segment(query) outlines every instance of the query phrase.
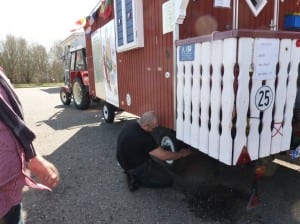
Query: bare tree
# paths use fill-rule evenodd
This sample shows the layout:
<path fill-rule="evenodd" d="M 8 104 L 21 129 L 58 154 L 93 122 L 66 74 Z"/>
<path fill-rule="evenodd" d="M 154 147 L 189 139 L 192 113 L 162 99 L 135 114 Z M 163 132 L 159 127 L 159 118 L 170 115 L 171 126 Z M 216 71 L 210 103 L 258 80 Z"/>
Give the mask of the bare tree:
<path fill-rule="evenodd" d="M 4 41 L 0 41 L 0 64 L 4 69 L 6 73 L 13 83 L 19 83 L 24 82 L 26 83 L 37 82 L 62 81 L 63 79 L 63 74 L 64 70 L 61 58 L 62 50 L 59 46 L 59 42 L 54 43 L 48 55 L 45 47 L 39 44 L 34 43 L 30 44 L 23 38 L 17 38 L 9 34 Z"/>
<path fill-rule="evenodd" d="M 31 81 L 32 71 L 33 69 L 31 63 L 31 54 L 26 40 L 19 38 L 21 39 L 17 39 L 16 43 L 17 47 L 17 62 L 15 71 L 16 73 L 16 78 L 15 82 L 19 83 L 23 82 L 28 83 Z"/>
<path fill-rule="evenodd" d="M 49 73 L 52 78 L 59 82 L 63 81 L 64 75 L 64 68 L 62 58 L 63 53 L 63 49 L 59 46 L 60 42 L 58 41 L 54 43 L 50 50 L 49 55 Z"/>
<path fill-rule="evenodd" d="M 1 47 L 0 60 L 2 66 L 5 70 L 8 77 L 12 82 L 15 82 L 16 80 L 16 73 L 15 75 L 16 66 L 18 62 L 18 51 L 17 47 L 16 38 L 15 37 L 11 35 L 7 35 L 6 37 L 6 41 L 2 41 L 1 43 Z"/>
<path fill-rule="evenodd" d="M 35 75 L 36 79 L 40 81 L 46 80 L 48 82 L 49 80 L 47 79 L 48 69 L 48 56 L 45 47 L 44 47 L 41 45 L 32 45 L 31 48 L 32 58 L 34 61 L 30 62 L 34 65 L 35 69 L 33 75 Z"/>

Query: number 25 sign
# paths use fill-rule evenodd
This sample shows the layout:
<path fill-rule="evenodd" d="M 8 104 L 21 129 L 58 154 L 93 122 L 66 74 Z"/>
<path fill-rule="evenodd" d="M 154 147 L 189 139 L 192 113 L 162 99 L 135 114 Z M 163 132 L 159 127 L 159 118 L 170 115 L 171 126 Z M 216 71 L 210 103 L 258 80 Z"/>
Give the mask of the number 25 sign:
<path fill-rule="evenodd" d="M 273 102 L 273 93 L 272 89 L 268 86 L 264 85 L 265 86 L 261 86 L 257 91 L 255 97 L 255 104 L 258 110 L 263 111 L 267 110 L 272 104 Z"/>

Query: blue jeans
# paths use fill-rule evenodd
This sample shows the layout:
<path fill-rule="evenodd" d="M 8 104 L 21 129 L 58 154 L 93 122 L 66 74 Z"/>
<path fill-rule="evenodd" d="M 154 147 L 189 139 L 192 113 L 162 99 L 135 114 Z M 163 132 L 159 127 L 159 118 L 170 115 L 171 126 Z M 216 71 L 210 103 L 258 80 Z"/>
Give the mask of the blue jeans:
<path fill-rule="evenodd" d="M 11 208 L 9 212 L 1 219 L 0 220 L 0 224 L 22 224 L 23 222 L 22 223 L 21 212 L 21 204 L 17 205 Z"/>

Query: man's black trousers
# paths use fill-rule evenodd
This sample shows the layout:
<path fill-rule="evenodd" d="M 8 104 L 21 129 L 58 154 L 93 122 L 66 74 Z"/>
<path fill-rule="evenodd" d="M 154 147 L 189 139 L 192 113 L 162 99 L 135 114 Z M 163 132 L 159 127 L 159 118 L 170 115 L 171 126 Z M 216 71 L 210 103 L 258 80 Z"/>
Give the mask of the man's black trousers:
<path fill-rule="evenodd" d="M 173 182 L 173 179 L 169 171 L 162 165 L 155 161 L 151 159 L 148 160 L 148 161 L 136 168 L 125 171 L 128 175 L 136 181 L 138 185 L 142 187 L 157 188 L 163 188 L 172 186 Z"/>

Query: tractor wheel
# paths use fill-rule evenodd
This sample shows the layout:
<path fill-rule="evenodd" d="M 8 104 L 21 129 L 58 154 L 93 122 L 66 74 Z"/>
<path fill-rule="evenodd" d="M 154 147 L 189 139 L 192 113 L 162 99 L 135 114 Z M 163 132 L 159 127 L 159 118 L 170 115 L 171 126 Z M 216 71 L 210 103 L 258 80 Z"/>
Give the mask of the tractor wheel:
<path fill-rule="evenodd" d="M 66 105 L 70 105 L 71 101 L 71 96 L 70 92 L 67 91 L 66 88 L 61 88 L 60 91 L 60 98 L 63 104 Z"/>
<path fill-rule="evenodd" d="M 112 123 L 114 121 L 115 113 L 115 108 L 111 105 L 108 103 L 104 103 L 102 113 L 103 111 L 103 117 L 105 122 L 108 123 Z"/>
<path fill-rule="evenodd" d="M 72 89 L 74 103 L 76 107 L 76 108 L 81 109 L 86 109 L 89 107 L 90 101 L 89 93 L 86 89 L 86 88 L 83 83 L 81 79 L 79 78 L 75 78 L 73 82 Z"/>

